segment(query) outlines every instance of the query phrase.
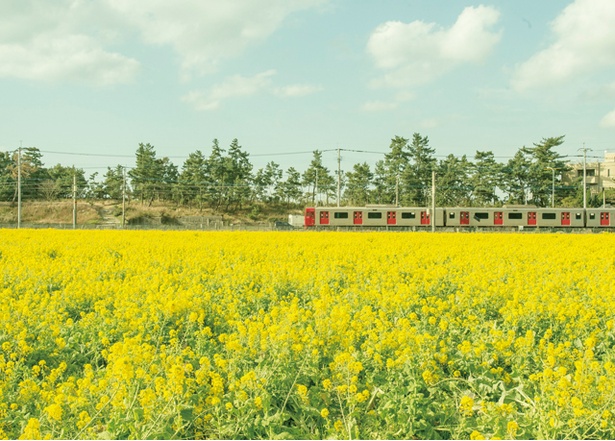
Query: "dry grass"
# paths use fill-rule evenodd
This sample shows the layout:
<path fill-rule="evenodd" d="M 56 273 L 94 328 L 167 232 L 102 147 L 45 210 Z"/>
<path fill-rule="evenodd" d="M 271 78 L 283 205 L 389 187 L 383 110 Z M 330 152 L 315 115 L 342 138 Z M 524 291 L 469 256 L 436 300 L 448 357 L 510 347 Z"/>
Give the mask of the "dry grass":
<path fill-rule="evenodd" d="M 222 213 L 209 209 L 202 209 L 157 203 L 150 206 L 134 201 L 126 205 L 126 223 L 136 225 L 155 225 L 164 224 L 173 225 L 197 223 L 206 221 L 223 223 L 227 225 L 252 225 L 267 224 L 277 220 L 286 220 L 288 213 L 301 213 L 296 209 L 279 209 L 268 207 L 251 208 L 233 213 Z M 31 224 L 72 224 L 73 216 L 73 205 L 71 200 L 50 202 L 36 201 L 23 201 L 22 206 L 22 223 Z M 117 222 L 121 222 L 122 212 L 122 204 L 112 201 L 98 201 L 94 202 L 81 201 L 77 202 L 77 224 L 96 225 Z M 14 224 L 17 220 L 17 203 L 0 202 L 0 224 Z"/>
<path fill-rule="evenodd" d="M 72 223 L 73 217 L 73 205 L 71 201 L 60 201 L 51 203 L 47 202 L 37 202 L 26 202 L 22 204 L 22 222 L 28 223 L 45 224 L 68 224 Z M 96 222 L 100 217 L 98 212 L 95 206 L 88 204 L 77 204 L 77 218 L 79 223 L 89 223 Z M 17 205 L 9 203 L 0 203 L 0 223 L 12 223 L 16 222 L 17 216 Z"/>

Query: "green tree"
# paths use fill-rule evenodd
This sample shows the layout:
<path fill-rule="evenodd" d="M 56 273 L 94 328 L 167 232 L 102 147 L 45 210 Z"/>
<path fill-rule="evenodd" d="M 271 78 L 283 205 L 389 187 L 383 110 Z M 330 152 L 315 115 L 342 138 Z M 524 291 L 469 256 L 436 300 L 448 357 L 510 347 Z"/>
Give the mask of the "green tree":
<path fill-rule="evenodd" d="M 564 135 L 557 137 L 543 138 L 540 143 L 534 143 L 534 146 L 529 148 L 523 148 L 524 152 L 531 157 L 531 164 L 529 168 L 529 184 L 531 196 L 531 202 L 538 206 L 549 206 L 551 202 L 553 175 L 552 169 L 556 170 L 556 178 L 560 183 L 562 173 L 566 168 L 566 163 L 561 155 L 554 150 L 564 142 Z M 556 198 L 561 196 L 556 192 Z"/>
<path fill-rule="evenodd" d="M 211 179 L 210 175 L 209 166 L 207 159 L 201 151 L 197 150 L 189 155 L 182 166 L 182 170 L 178 178 L 179 185 L 178 186 L 179 199 L 181 203 L 186 203 L 197 202 L 201 208 L 204 201 L 204 196 L 207 186 Z"/>
<path fill-rule="evenodd" d="M 158 173 L 156 180 L 156 186 L 158 199 L 169 201 L 173 200 L 178 188 L 179 174 L 177 166 L 167 157 L 164 157 L 156 160 L 156 164 Z"/>
<path fill-rule="evenodd" d="M 87 199 L 94 200 L 100 200 L 105 197 L 104 188 L 104 182 L 99 182 L 98 177 L 98 172 L 93 172 L 89 177 L 87 181 L 87 186 L 85 190 L 85 195 Z"/>
<path fill-rule="evenodd" d="M 49 181 L 53 183 L 58 190 L 57 197 L 61 199 L 72 198 L 73 194 L 73 187 L 74 179 L 76 182 L 77 194 L 81 196 L 86 188 L 87 186 L 87 181 L 85 177 L 85 173 L 82 169 L 64 166 L 60 164 L 58 164 L 48 170 Z"/>
<path fill-rule="evenodd" d="M 47 171 L 44 167 L 42 160 L 42 154 L 38 148 L 34 147 L 22 148 L 21 155 L 21 182 L 22 198 L 31 199 L 36 199 L 40 197 L 40 186 L 42 182 L 49 178 Z M 13 161 L 12 174 L 15 180 L 17 180 L 18 171 L 17 168 L 17 157 L 18 153 L 13 154 Z M 14 200 L 17 200 L 17 188 L 15 188 Z"/>
<path fill-rule="evenodd" d="M 123 165 L 116 165 L 114 168 L 108 167 L 104 176 L 103 187 L 103 197 L 115 200 L 122 200 L 124 195 L 125 175 L 125 171 Z"/>
<path fill-rule="evenodd" d="M 352 172 L 346 173 L 347 182 L 344 196 L 351 205 L 363 206 L 369 202 L 371 186 L 372 185 L 373 175 L 369 166 L 365 161 L 361 164 L 354 164 Z"/>
<path fill-rule="evenodd" d="M 403 171 L 401 178 L 404 189 L 404 195 L 400 198 L 404 204 L 422 207 L 427 206 L 429 202 L 431 190 L 432 172 L 437 167 L 437 161 L 434 156 L 435 150 L 429 146 L 429 140 L 427 136 L 423 137 L 418 133 L 414 133 L 412 141 L 408 146 L 408 150 L 410 162 L 409 166 Z"/>
<path fill-rule="evenodd" d="M 389 147 L 390 151 L 386 154 L 383 162 L 377 172 L 379 183 L 377 190 L 380 200 L 384 203 L 398 203 L 406 197 L 407 190 L 401 183 L 403 177 L 409 168 L 411 152 L 409 150 L 408 139 L 396 135 L 391 141 Z"/>
<path fill-rule="evenodd" d="M 384 160 L 380 160 L 376 162 L 374 169 L 373 186 L 370 197 L 370 202 L 377 204 L 392 204 L 395 200 L 395 187 L 393 187 L 392 192 L 387 182 L 387 171 Z"/>
<path fill-rule="evenodd" d="M 151 204 L 156 196 L 158 188 L 158 183 L 161 173 L 160 164 L 156 157 L 155 147 L 148 143 L 146 144 L 140 143 L 136 152 L 136 166 L 128 172 L 131 182 L 133 190 L 143 204 L 146 199 Z"/>
<path fill-rule="evenodd" d="M 302 194 L 301 184 L 302 185 L 300 172 L 293 167 L 289 167 L 286 171 L 286 180 L 279 182 L 276 188 L 276 194 L 279 199 L 283 201 L 289 206 L 293 203 L 298 203 Z"/>
<path fill-rule="evenodd" d="M 218 209 L 223 202 L 227 200 L 228 188 L 227 181 L 229 172 L 227 168 L 227 163 L 225 159 L 225 150 L 220 147 L 217 139 L 214 139 L 212 145 L 211 152 L 206 162 L 206 166 L 209 171 L 210 182 L 207 189 L 207 199 L 212 207 Z"/>
<path fill-rule="evenodd" d="M 531 162 L 524 149 L 519 149 L 514 156 L 502 168 L 502 183 L 503 189 L 506 195 L 506 201 L 510 204 L 526 204 L 528 200 L 528 193 L 530 186 L 530 168 Z"/>
<path fill-rule="evenodd" d="M 328 203 L 329 196 L 332 195 L 335 187 L 335 181 L 328 169 L 322 164 L 322 152 L 316 149 L 313 153 L 313 158 L 309 166 L 303 174 L 302 177 L 302 184 L 311 189 L 306 196 L 312 200 L 312 205 L 316 205 L 317 196 L 324 192 L 326 194 L 327 202 Z"/>
<path fill-rule="evenodd" d="M 0 201 L 10 201 L 14 195 L 16 190 L 16 181 L 13 175 L 14 164 L 12 152 L 0 152 Z"/>
<path fill-rule="evenodd" d="M 233 139 L 229 147 L 226 161 L 228 174 L 227 177 L 227 183 L 230 187 L 229 198 L 227 202 L 227 206 L 233 205 L 237 208 L 241 208 L 245 202 L 249 201 L 252 175 L 251 174 L 253 167 L 249 159 L 249 153 L 243 150 L 239 144 L 237 139 Z"/>
<path fill-rule="evenodd" d="M 253 179 L 254 190 L 253 188 L 254 198 L 262 202 L 277 202 L 281 199 L 275 189 L 278 187 L 283 175 L 283 172 L 278 164 L 272 161 L 267 163 L 265 167 L 258 170 L 257 171 Z"/>
<path fill-rule="evenodd" d="M 471 167 L 472 173 L 470 179 L 470 184 L 472 188 L 472 197 L 474 204 L 480 206 L 493 205 L 498 202 L 497 190 L 502 180 L 501 164 L 496 161 L 493 152 L 489 151 L 485 152 L 481 151 L 477 151 L 475 155 L 475 161 Z"/>
<path fill-rule="evenodd" d="M 437 168 L 436 185 L 437 190 L 436 195 L 436 205 L 441 206 L 463 206 L 469 203 L 470 199 L 470 191 L 469 176 L 471 164 L 464 154 L 460 159 L 451 154 L 444 159 L 440 161 Z"/>

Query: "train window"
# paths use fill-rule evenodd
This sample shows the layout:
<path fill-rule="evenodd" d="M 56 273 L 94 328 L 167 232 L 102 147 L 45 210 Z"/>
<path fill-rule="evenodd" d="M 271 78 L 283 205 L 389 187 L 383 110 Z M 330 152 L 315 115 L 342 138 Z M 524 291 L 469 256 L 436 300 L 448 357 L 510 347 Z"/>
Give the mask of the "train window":
<path fill-rule="evenodd" d="M 581 220 L 582 218 L 582 214 L 580 213 L 576 213 L 575 215 L 575 219 L 577 220 Z"/>
<path fill-rule="evenodd" d="M 382 213 L 380 212 L 368 212 L 368 219 L 381 219 L 382 217 Z"/>
<path fill-rule="evenodd" d="M 595 219 L 595 213 L 589 213 L 590 220 L 591 219 Z"/>
<path fill-rule="evenodd" d="M 556 213 L 542 213 L 542 219 L 545 220 L 555 220 L 556 218 Z"/>
<path fill-rule="evenodd" d="M 523 214 L 519 212 L 510 212 L 512 213 L 508 213 L 508 219 L 514 219 L 519 220 L 523 218 Z"/>
<path fill-rule="evenodd" d="M 413 212 L 402 212 L 401 214 L 401 218 L 404 219 L 414 219 L 416 218 L 416 214 Z"/>
<path fill-rule="evenodd" d="M 334 212 L 334 218 L 337 219 L 348 219 L 349 215 L 349 213 L 347 212 Z"/>
<path fill-rule="evenodd" d="M 455 219 L 455 212 L 449 212 L 449 219 Z"/>
<path fill-rule="evenodd" d="M 479 219 L 488 219 L 489 217 L 489 213 L 487 212 L 476 212 L 473 217 L 478 220 Z"/>

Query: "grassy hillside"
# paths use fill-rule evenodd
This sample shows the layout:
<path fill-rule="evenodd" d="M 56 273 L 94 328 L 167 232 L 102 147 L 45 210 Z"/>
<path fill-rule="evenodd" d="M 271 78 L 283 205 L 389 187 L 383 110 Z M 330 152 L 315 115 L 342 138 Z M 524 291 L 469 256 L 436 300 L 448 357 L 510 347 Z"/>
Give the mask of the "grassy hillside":
<path fill-rule="evenodd" d="M 258 206 L 230 213 L 219 212 L 209 209 L 178 207 L 173 205 L 157 204 L 149 206 L 135 202 L 127 203 L 124 215 L 121 203 L 106 201 L 97 201 L 93 202 L 79 201 L 77 205 L 77 224 L 82 227 L 103 228 L 119 228 L 124 217 L 127 227 L 148 227 L 165 226 L 177 228 L 191 228 L 204 229 L 236 226 L 254 227 L 267 226 L 278 220 L 286 221 L 289 214 L 301 214 L 301 209 L 274 208 L 263 206 Z M 26 226 L 56 226 L 73 225 L 73 201 L 64 201 L 46 202 L 22 202 L 21 223 Z M 8 226 L 15 225 L 17 221 L 17 204 L 2 202 L 0 206 L 0 225 Z"/>

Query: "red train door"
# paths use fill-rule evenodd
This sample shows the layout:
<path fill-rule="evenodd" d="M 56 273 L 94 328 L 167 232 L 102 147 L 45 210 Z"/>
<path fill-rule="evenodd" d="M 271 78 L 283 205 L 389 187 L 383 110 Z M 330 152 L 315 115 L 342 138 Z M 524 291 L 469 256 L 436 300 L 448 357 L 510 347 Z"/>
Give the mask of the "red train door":
<path fill-rule="evenodd" d="M 387 225 L 396 225 L 396 212 L 394 211 L 388 211 L 387 214 Z"/>
<path fill-rule="evenodd" d="M 420 220 L 421 225 L 430 225 L 430 216 L 426 211 L 422 211 L 421 214 L 421 222 Z"/>
<path fill-rule="evenodd" d="M 503 225 L 503 212 L 494 212 L 494 225 Z"/>
<path fill-rule="evenodd" d="M 469 225 L 470 218 L 469 216 L 469 212 L 465 211 L 461 211 L 460 214 L 460 225 Z"/>
<path fill-rule="evenodd" d="M 353 217 L 353 224 L 356 225 L 362 225 L 362 211 L 355 211 Z"/>
<path fill-rule="evenodd" d="M 600 225 L 603 226 L 610 226 L 610 213 L 608 212 L 601 212 L 600 217 Z"/>
<path fill-rule="evenodd" d="M 570 226 L 570 213 L 568 212 L 562 212 L 561 215 L 561 225 L 564 226 Z"/>
<path fill-rule="evenodd" d="M 535 226 L 536 224 L 536 212 L 528 212 L 527 223 L 529 225 Z"/>
<path fill-rule="evenodd" d="M 327 211 L 321 211 L 320 214 L 320 224 L 323 225 L 329 225 L 329 212 Z"/>
<path fill-rule="evenodd" d="M 305 217 L 305 218 L 304 222 L 306 227 L 309 226 L 314 226 L 315 224 L 315 209 L 313 208 L 306 208 Z"/>

